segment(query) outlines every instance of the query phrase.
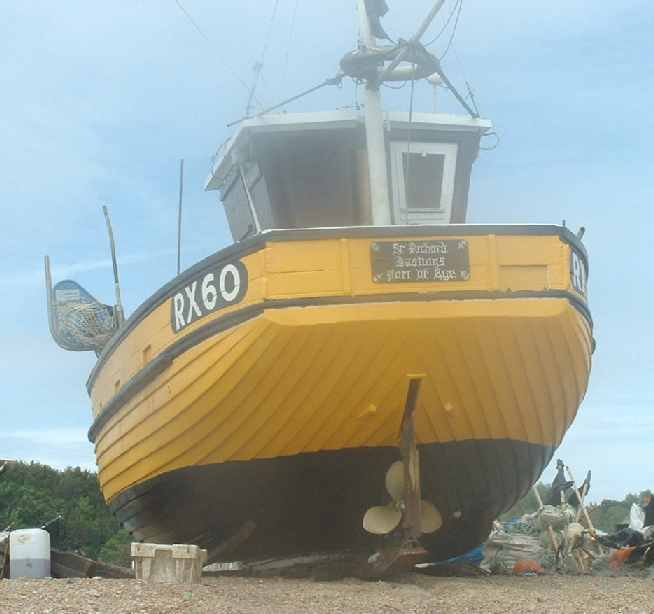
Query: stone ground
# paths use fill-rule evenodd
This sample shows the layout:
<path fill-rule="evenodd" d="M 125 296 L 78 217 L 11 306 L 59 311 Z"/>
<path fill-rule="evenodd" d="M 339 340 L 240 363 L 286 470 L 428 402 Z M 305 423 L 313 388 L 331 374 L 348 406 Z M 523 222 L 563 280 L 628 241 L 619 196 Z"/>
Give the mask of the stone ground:
<path fill-rule="evenodd" d="M 195 613 L 248 614 L 258 612 L 300 613 L 389 614 L 393 613 L 480 612 L 490 613 L 519 612 L 585 613 L 590 612 L 654 612 L 654 578 L 585 577 L 544 576 L 540 577 L 438 578 L 409 574 L 393 581 L 369 582 L 348 579 L 335 582 L 322 582 L 273 578 L 207 578 L 198 586 L 170 585 L 151 585 L 135 580 L 90 579 L 86 580 L 0 580 L 0 613 L 173 613 L 184 612 Z"/>

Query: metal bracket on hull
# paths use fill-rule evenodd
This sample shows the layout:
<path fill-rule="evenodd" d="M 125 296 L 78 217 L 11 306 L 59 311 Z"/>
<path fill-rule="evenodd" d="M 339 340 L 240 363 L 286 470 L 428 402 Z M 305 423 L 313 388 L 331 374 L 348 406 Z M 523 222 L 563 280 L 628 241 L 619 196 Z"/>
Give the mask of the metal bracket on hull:
<path fill-rule="evenodd" d="M 374 534 L 389 535 L 387 544 L 367 559 L 367 576 L 372 577 L 380 577 L 404 568 L 408 569 L 423 560 L 428 553 L 420 546 L 419 539 L 422 534 L 435 532 L 442 526 L 441 515 L 432 503 L 421 499 L 420 460 L 417 444 L 415 420 L 418 399 L 423 376 L 409 376 L 409 385 L 404 410 L 399 442 L 401 460 L 391 466 L 386 476 L 386 487 L 393 500 L 389 505 L 370 508 L 364 517 L 363 524 L 367 531 Z"/>
<path fill-rule="evenodd" d="M 422 533 L 420 471 L 420 462 L 416 439 L 415 415 L 422 379 L 410 379 L 400 438 L 400 451 L 404 473 L 404 500 L 405 506 L 403 518 L 403 528 L 407 538 L 418 539 Z"/>

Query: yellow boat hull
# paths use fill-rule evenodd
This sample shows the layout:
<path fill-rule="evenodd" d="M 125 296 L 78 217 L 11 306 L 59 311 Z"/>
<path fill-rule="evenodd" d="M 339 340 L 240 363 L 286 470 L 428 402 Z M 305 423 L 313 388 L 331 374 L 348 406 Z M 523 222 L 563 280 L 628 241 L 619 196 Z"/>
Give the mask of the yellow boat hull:
<path fill-rule="evenodd" d="M 397 448 L 409 378 L 423 378 L 416 419 L 417 438 L 423 457 L 423 491 L 445 518 L 444 528 L 427 540 L 429 546 L 447 556 L 474 540 L 538 478 L 575 416 L 587 388 L 593 343 L 591 324 L 583 294 L 575 290 L 569 264 L 575 248 L 561 238 L 560 232 L 541 235 L 468 234 L 463 226 L 456 235 L 469 241 L 471 280 L 395 285 L 375 282 L 370 268 L 370 246 L 378 237 L 272 241 L 240 259 L 249 279 L 240 304 L 210 313 L 176 332 L 175 288 L 103 356 L 90 381 L 97 421 L 92 429 L 103 492 L 126 525 L 141 539 L 221 541 L 250 519 L 259 529 L 241 555 L 359 543 L 364 539 L 360 521 L 366 507 L 384 503 L 384 471 L 398 456 Z"/>

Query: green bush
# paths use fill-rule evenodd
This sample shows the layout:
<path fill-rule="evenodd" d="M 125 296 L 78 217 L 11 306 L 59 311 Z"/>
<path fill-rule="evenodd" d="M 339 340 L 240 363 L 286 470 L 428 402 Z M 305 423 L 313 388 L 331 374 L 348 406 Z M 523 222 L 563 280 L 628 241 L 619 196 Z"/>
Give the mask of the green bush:
<path fill-rule="evenodd" d="M 13 529 L 40 527 L 61 514 L 62 520 L 50 526 L 52 548 L 76 552 L 90 558 L 123 565 L 129 563 L 129 551 L 123 547 L 129 543 L 129 534 L 121 529 L 119 522 L 111 513 L 101 494 L 96 474 L 78 467 L 58 471 L 48 466 L 35 463 L 18 463 L 9 467 L 0 477 L 0 530 L 6 527 Z"/>

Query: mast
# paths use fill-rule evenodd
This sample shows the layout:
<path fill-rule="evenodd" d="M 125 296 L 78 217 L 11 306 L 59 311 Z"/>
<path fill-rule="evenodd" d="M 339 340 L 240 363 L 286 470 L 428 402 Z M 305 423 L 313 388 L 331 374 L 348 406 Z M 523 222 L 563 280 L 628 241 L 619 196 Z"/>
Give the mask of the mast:
<path fill-rule="evenodd" d="M 365 124 L 373 224 L 378 225 L 388 225 L 392 224 L 387 165 L 384 120 L 380 90 L 381 83 L 393 76 L 408 80 L 416 80 L 416 67 L 407 70 L 398 66 L 410 56 L 412 48 L 420 44 L 420 40 L 427 30 L 444 4 L 446 0 L 436 0 L 432 8 L 412 38 L 403 47 L 394 60 L 372 79 L 367 79 L 365 90 Z M 372 30 L 365 0 L 357 0 L 360 26 L 360 41 L 364 48 L 372 50 L 376 47 L 377 42 Z M 471 110 L 446 80 L 436 60 L 433 68 L 468 110 Z"/>
<path fill-rule="evenodd" d="M 391 210 L 386 153 L 384 121 L 379 83 L 368 81 L 365 88 L 365 109 L 364 113 L 369 172 L 369 176 L 373 225 L 378 226 L 391 225 Z M 358 7 L 361 43 L 366 47 L 372 50 L 376 45 L 376 39 L 372 33 L 368 14 L 366 9 L 365 0 L 358 0 Z"/>

